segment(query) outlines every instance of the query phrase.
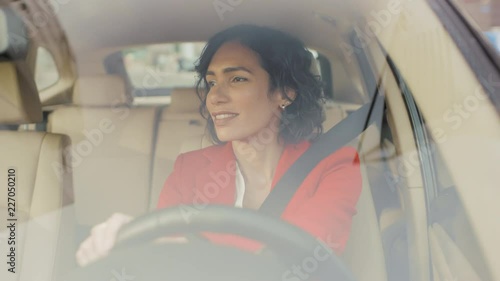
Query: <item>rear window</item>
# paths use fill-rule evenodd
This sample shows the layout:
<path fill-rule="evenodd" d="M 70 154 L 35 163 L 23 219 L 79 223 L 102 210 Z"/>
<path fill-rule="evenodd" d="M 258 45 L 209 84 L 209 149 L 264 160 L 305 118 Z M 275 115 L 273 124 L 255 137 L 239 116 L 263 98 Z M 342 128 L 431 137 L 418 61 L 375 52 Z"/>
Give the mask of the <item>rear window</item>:
<path fill-rule="evenodd" d="M 122 51 L 125 67 L 131 83 L 134 88 L 139 89 L 160 89 L 183 88 L 194 87 L 196 79 L 196 74 L 194 68 L 195 63 L 206 44 L 202 42 L 194 43 L 175 43 L 152 45 L 136 48 L 127 49 Z"/>
<path fill-rule="evenodd" d="M 37 56 L 35 70 L 35 80 L 37 87 L 39 91 L 46 89 L 55 84 L 60 78 L 58 70 L 54 60 L 50 52 L 43 47 L 39 47 L 37 51 Z"/>

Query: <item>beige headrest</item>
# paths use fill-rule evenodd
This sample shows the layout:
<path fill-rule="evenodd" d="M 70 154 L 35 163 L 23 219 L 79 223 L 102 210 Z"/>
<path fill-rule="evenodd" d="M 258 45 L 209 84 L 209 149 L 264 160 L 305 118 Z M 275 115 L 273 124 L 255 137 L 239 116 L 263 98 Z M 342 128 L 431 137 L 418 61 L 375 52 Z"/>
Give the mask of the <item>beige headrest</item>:
<path fill-rule="evenodd" d="M 179 88 L 172 90 L 171 96 L 171 102 L 168 108 L 168 113 L 198 113 L 199 107 L 201 103 L 194 88 Z"/>
<path fill-rule="evenodd" d="M 23 64 L 22 63 L 0 62 L 0 124 L 22 124 L 43 122 L 41 101 L 40 100 L 33 77 L 27 69 L 22 68 Z"/>
<path fill-rule="evenodd" d="M 129 104 L 131 100 L 127 94 L 124 81 L 120 76 L 112 75 L 100 75 L 98 76 L 81 77 L 76 81 L 73 93 L 73 104 L 84 106 L 113 106 Z"/>

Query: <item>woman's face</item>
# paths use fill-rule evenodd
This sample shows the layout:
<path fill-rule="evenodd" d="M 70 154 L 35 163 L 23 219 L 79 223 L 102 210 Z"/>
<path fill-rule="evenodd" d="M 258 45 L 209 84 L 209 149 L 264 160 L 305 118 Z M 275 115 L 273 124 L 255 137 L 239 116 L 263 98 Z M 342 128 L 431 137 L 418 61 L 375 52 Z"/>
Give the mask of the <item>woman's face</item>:
<path fill-rule="evenodd" d="M 264 138 L 269 139 L 269 132 L 277 136 L 279 132 L 280 105 L 287 102 L 277 90 L 270 97 L 270 81 L 268 73 L 261 67 L 258 55 L 250 49 L 237 42 L 228 42 L 221 46 L 213 57 L 207 71 L 206 80 L 210 87 L 206 102 L 207 108 L 213 121 L 218 138 L 224 142 L 238 140 L 245 141 L 254 136 L 258 137 L 260 132 L 266 131 Z"/>

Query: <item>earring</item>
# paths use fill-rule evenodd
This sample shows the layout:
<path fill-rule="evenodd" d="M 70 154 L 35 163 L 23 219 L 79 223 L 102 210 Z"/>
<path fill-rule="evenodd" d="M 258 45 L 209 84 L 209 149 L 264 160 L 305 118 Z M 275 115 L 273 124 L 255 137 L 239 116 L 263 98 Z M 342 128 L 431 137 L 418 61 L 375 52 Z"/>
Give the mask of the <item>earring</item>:
<path fill-rule="evenodd" d="M 291 104 L 288 102 L 287 103 L 280 105 L 281 109 L 283 109 L 283 110 L 288 106 Z"/>

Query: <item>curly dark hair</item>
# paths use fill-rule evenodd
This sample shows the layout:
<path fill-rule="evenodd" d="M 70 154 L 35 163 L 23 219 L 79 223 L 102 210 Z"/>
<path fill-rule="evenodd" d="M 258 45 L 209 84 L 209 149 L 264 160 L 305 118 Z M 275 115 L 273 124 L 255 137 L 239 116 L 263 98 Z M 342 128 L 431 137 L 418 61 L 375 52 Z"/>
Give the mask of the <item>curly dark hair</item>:
<path fill-rule="evenodd" d="M 207 128 L 214 142 L 218 144 L 224 143 L 217 138 L 214 125 L 206 106 L 206 102 L 209 86 L 205 78 L 208 68 L 213 56 L 224 43 L 235 41 L 252 50 L 258 55 L 262 67 L 270 75 L 270 94 L 277 89 L 280 89 L 291 103 L 282 113 L 279 130 L 279 135 L 285 143 L 296 143 L 306 140 L 313 140 L 323 132 L 322 124 L 325 119 L 323 104 L 325 100 L 320 76 L 311 73 L 311 66 L 314 56 L 308 51 L 300 40 L 286 33 L 266 27 L 251 25 L 238 25 L 215 34 L 207 43 L 196 65 L 196 71 L 199 77 L 196 86 L 196 90 L 201 102 L 200 113 L 207 121 Z M 293 101 L 287 94 L 287 88 L 296 91 L 296 96 Z"/>

